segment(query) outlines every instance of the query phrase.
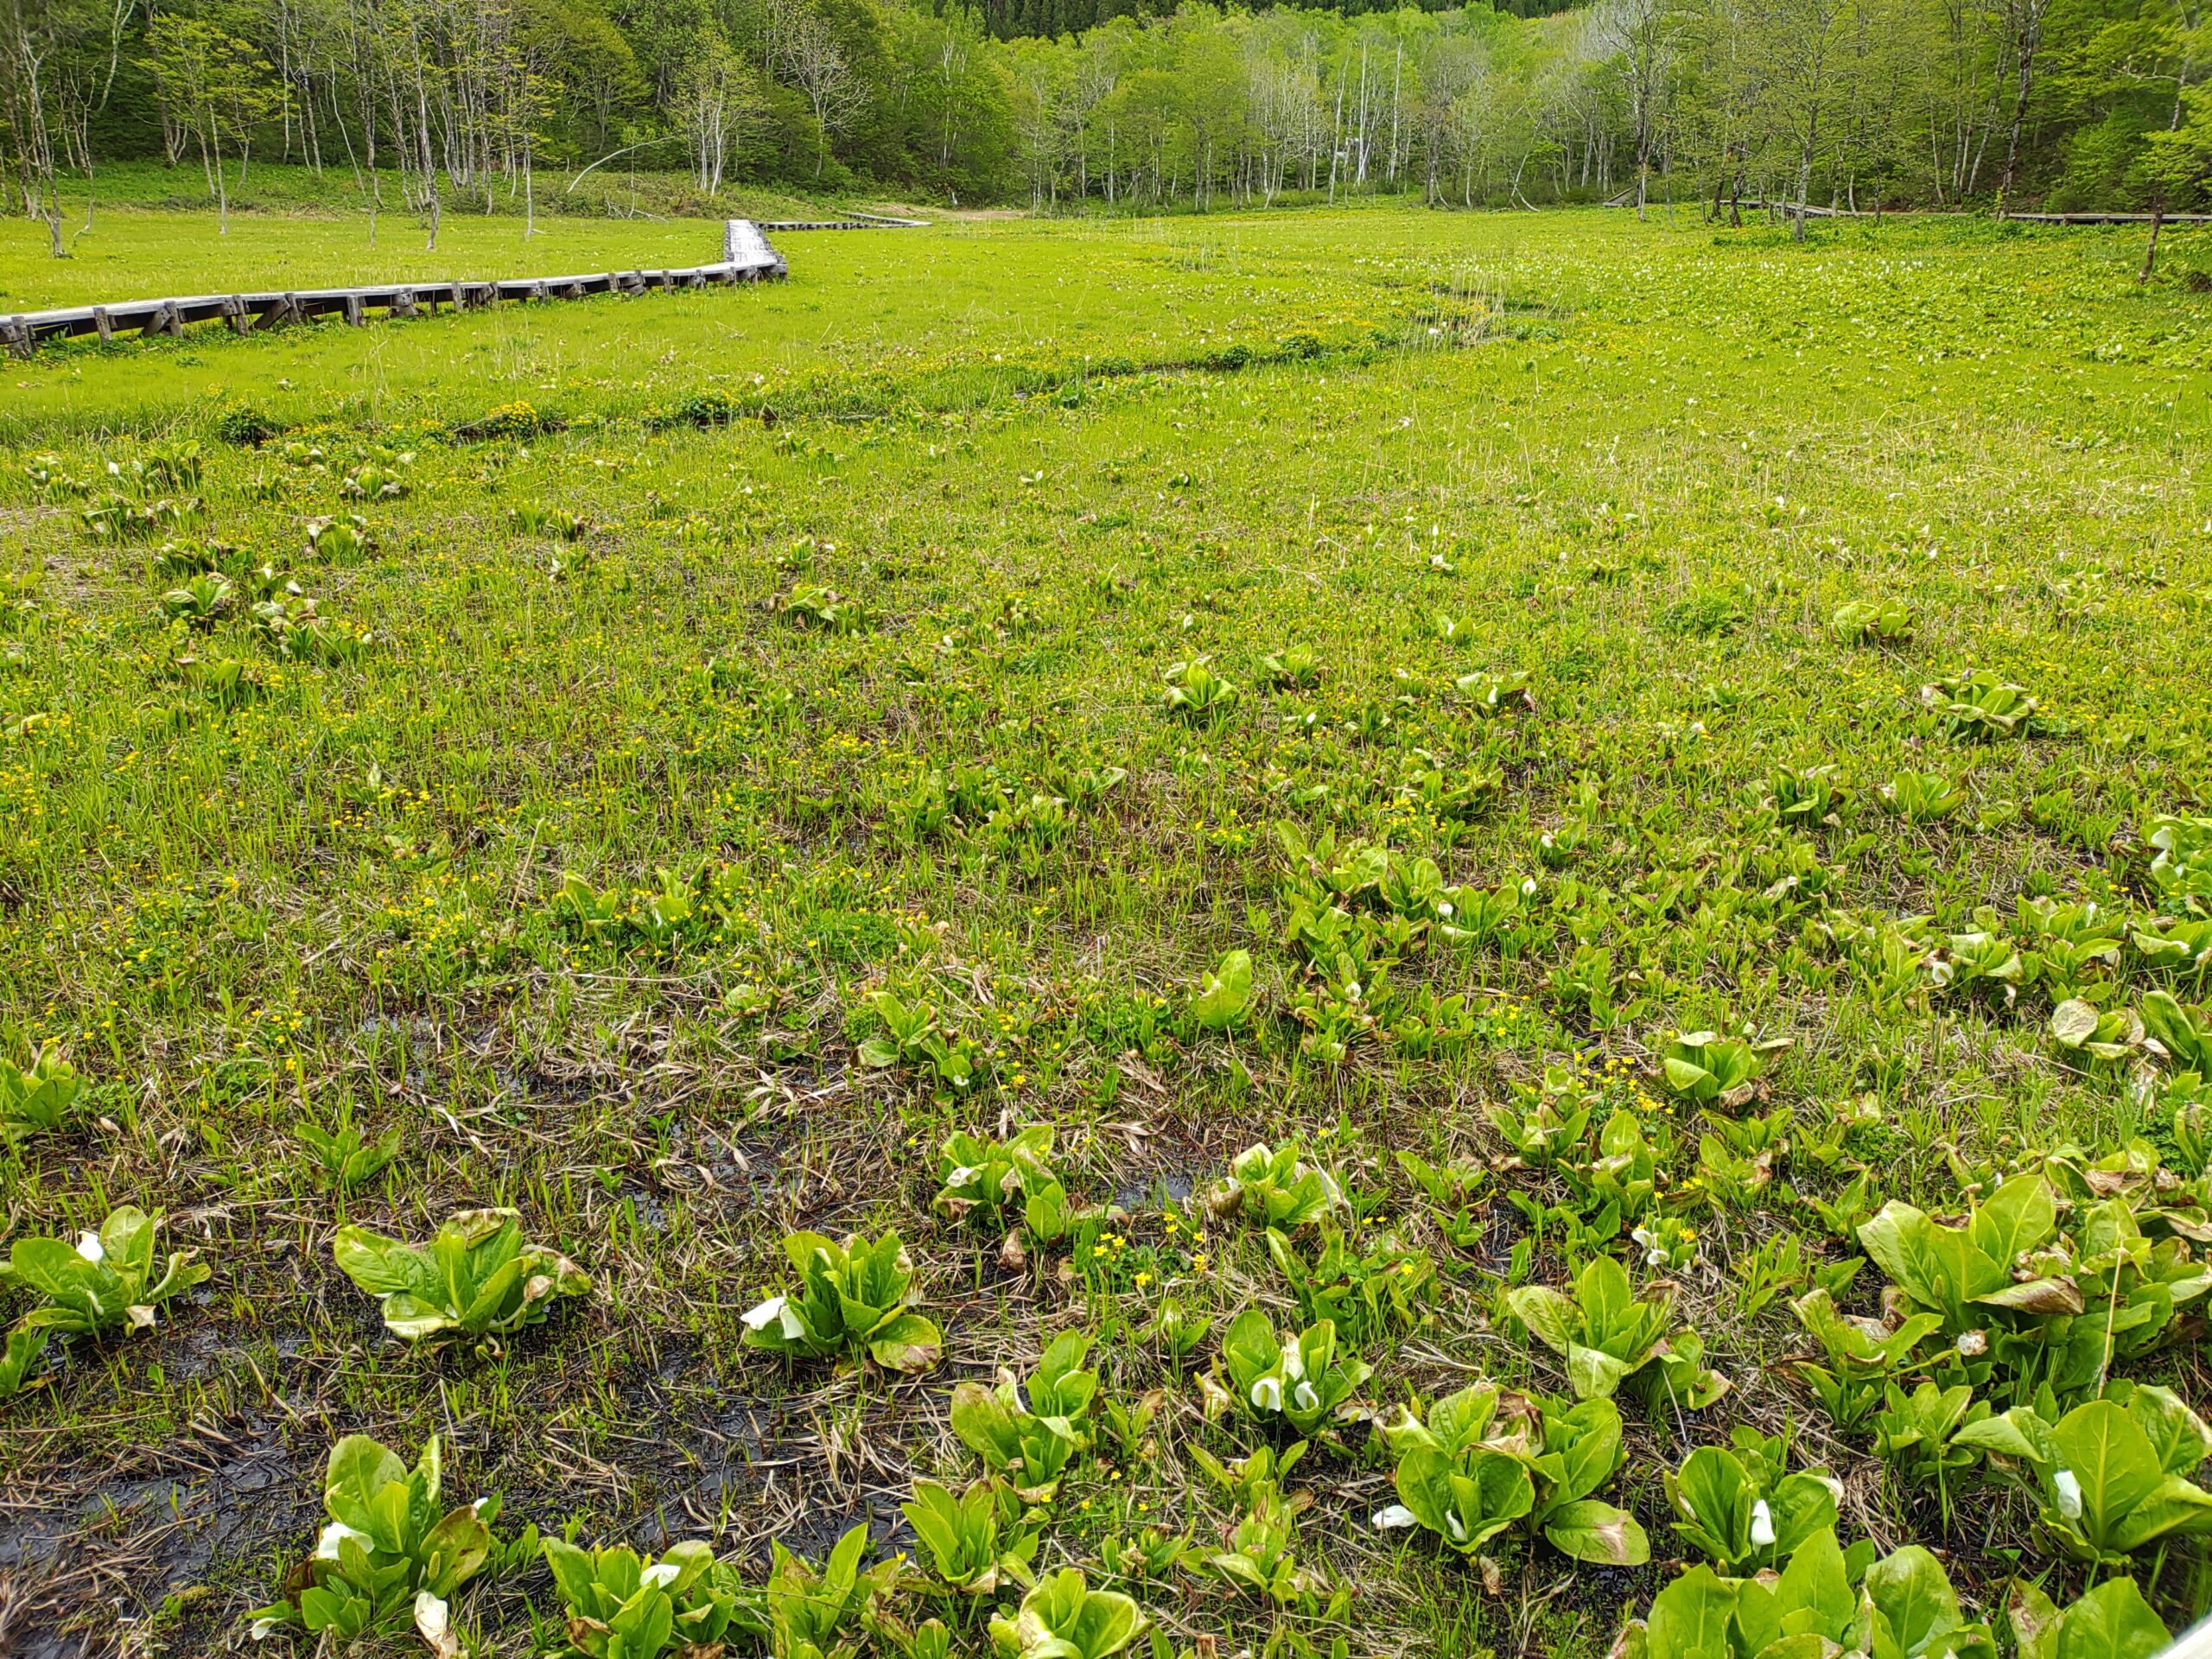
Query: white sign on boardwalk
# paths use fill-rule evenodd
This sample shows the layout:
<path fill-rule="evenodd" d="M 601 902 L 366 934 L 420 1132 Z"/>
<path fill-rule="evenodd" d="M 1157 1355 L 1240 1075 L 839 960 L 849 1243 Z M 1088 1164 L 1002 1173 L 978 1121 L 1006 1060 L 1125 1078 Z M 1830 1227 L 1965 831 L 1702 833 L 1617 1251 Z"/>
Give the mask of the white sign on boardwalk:
<path fill-rule="evenodd" d="M 726 220 L 724 260 L 727 265 L 752 269 L 774 269 L 780 276 L 788 270 L 781 256 L 776 252 L 760 227 L 751 219 L 733 219 Z"/>

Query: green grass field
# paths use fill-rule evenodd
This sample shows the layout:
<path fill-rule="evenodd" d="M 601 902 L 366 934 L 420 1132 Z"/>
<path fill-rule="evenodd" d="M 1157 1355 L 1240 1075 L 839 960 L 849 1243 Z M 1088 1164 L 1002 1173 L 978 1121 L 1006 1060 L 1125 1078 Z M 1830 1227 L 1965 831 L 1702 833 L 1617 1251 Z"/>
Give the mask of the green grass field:
<path fill-rule="evenodd" d="M 1664 1589 L 1648 1651 L 1686 1655 L 1678 1613 L 1733 1614 L 1732 1652 L 1764 1652 L 1753 1570 L 1785 1565 L 1798 1633 L 1878 1652 L 1973 1654 L 2026 1581 L 2124 1631 L 2212 1606 L 2200 1487 L 2212 941 L 2212 504 L 2202 236 L 2177 233 L 2148 289 L 2134 237 L 1940 220 L 1717 234 L 1680 218 L 1369 212 L 1083 225 L 1006 220 L 784 238 L 788 283 L 269 334 L 54 348 L 4 365 L 0 472 L 0 1051 L 46 1073 L 0 1071 L 10 1319 L 74 1306 L 0 1408 L 0 1627 L 38 1653 L 208 1654 L 309 1583 L 334 1607 L 353 1557 L 296 1573 L 325 1522 L 324 1460 L 343 1435 L 442 1449 L 445 1507 L 500 1491 L 491 1564 L 444 1599 L 472 1650 L 520 1656 L 581 1639 L 524 1525 L 588 1546 L 704 1540 L 734 1568 L 677 1585 L 741 1653 L 976 1654 L 1021 1652 L 1019 1579 L 1078 1567 L 1149 1656 L 1598 1654 Z M 324 260 L 359 276 L 428 270 L 400 220 L 234 221 L 145 210 L 106 215 L 98 258 L 52 268 L 21 224 L 0 247 L 4 306 L 287 283 Z M 499 275 L 709 259 L 715 225 L 564 219 L 524 249 L 514 220 L 454 218 L 435 269 Z M 543 1257 L 478 1306 L 387 1248 L 480 1206 L 512 1207 Z M 163 1216 L 157 1250 L 196 1253 L 146 1323 L 67 1243 L 125 1205 Z M 841 1339 L 783 1242 L 893 1230 L 913 1273 L 854 1268 Z M 843 1609 L 770 1544 L 817 1563 L 857 1525 L 906 1567 Z M 899 1506 L 989 1473 L 953 1562 Z M 1016 1412 L 983 1389 L 1081 1332 L 1097 1386 L 1026 1380 Z M 379 1544 L 400 1590 L 348 1605 L 407 1651 L 419 1572 Z"/>

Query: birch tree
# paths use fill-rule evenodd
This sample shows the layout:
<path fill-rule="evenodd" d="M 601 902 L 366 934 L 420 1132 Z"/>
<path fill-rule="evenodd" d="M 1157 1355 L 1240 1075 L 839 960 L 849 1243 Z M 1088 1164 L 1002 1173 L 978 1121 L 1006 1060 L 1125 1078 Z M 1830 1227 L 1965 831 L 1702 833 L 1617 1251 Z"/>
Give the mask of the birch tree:
<path fill-rule="evenodd" d="M 149 56 L 161 93 L 196 147 L 219 204 L 219 234 L 227 234 L 226 159 L 234 151 L 238 155 L 242 183 L 256 128 L 276 109 L 278 101 L 272 68 L 252 46 L 205 19 L 172 13 L 158 16 L 149 30 Z"/>

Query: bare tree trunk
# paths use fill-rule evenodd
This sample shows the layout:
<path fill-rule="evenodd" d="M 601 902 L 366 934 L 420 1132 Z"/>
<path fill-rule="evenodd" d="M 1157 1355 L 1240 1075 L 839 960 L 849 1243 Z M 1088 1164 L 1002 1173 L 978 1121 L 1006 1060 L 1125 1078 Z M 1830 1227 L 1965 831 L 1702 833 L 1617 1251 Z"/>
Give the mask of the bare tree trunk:
<path fill-rule="evenodd" d="M 2017 88 L 2004 172 L 1999 187 L 1998 209 L 2000 219 L 2006 213 L 2017 179 L 2017 169 L 2026 111 L 2031 89 L 2034 59 L 2039 42 L 2043 16 L 2043 0 L 2029 0 L 2018 26 Z"/>
<path fill-rule="evenodd" d="M 1339 162 L 1343 149 L 1343 107 L 1348 67 L 1348 60 L 1340 65 L 1332 143 L 1329 187 L 1330 202 L 1334 205 Z"/>
<path fill-rule="evenodd" d="M 213 156 L 213 172 L 219 200 L 219 235 L 227 235 L 227 187 L 219 144 Z M 209 162 L 207 149 L 203 139 L 202 151 L 203 165 Z"/>
<path fill-rule="evenodd" d="M 1401 40 L 1397 48 L 1393 84 L 1390 149 L 1388 168 L 1389 177 L 1395 189 L 1397 181 L 1400 137 L 1400 105 L 1402 75 L 1403 43 Z"/>

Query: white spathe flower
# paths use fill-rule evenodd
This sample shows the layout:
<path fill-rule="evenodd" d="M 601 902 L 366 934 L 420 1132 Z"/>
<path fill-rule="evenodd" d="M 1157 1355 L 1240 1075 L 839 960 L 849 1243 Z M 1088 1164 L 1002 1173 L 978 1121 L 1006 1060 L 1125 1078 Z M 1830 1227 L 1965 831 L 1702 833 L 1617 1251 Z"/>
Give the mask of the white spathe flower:
<path fill-rule="evenodd" d="M 1319 1411 L 1321 1403 L 1318 1393 L 1310 1382 L 1300 1379 L 1293 1389 L 1293 1396 L 1296 1403 L 1302 1411 L 1310 1412 Z"/>
<path fill-rule="evenodd" d="M 946 1185 L 950 1187 L 962 1187 L 971 1184 L 976 1180 L 981 1172 L 975 1166 L 962 1166 L 954 1169 L 946 1179 Z"/>
<path fill-rule="evenodd" d="M 658 1588 L 671 1583 L 679 1577 L 682 1570 L 678 1564 L 662 1560 L 642 1569 L 639 1577 L 641 1586 Z"/>
<path fill-rule="evenodd" d="M 1282 1403 L 1282 1387 L 1281 1379 L 1272 1376 L 1263 1376 L 1255 1381 L 1249 1391 L 1251 1402 L 1255 1408 L 1280 1412 Z"/>
<path fill-rule="evenodd" d="M 1437 912 L 1441 918 L 1449 920 L 1455 913 L 1454 906 L 1449 901 L 1439 901 L 1436 906 Z"/>
<path fill-rule="evenodd" d="M 105 1258 L 105 1248 L 98 1233 L 91 1230 L 81 1231 L 76 1248 L 77 1254 L 86 1262 L 96 1264 L 103 1262 Z"/>
<path fill-rule="evenodd" d="M 742 1321 L 748 1329 L 762 1330 L 772 1321 L 778 1319 L 785 1311 L 787 1298 L 779 1294 L 742 1314 Z"/>
<path fill-rule="evenodd" d="M 2083 1510 L 2083 1500 L 2080 1480 L 2071 1469 L 2059 1469 L 2054 1478 L 2059 1511 L 2063 1517 L 2069 1521 L 2080 1518 Z"/>
<path fill-rule="evenodd" d="M 373 1549 L 373 1541 L 368 1535 L 339 1522 L 334 1521 L 322 1528 L 313 1558 L 334 1561 L 339 1559 L 340 1545 L 346 1538 L 354 1541 L 365 1551 Z"/>
<path fill-rule="evenodd" d="M 1450 1538 L 1456 1543 L 1465 1543 L 1467 1540 L 1467 1529 L 1465 1523 L 1456 1511 L 1446 1511 L 1444 1516 Z"/>
<path fill-rule="evenodd" d="M 452 1628 L 448 1603 L 427 1589 L 418 1592 L 414 1605 L 414 1621 L 416 1630 L 439 1659 L 456 1659 L 461 1651 L 460 1638 Z"/>
<path fill-rule="evenodd" d="M 1371 1525 L 1377 1529 L 1386 1530 L 1408 1529 L 1418 1525 L 1418 1518 L 1411 1510 L 1402 1504 L 1393 1504 L 1375 1512 L 1371 1517 Z"/>
<path fill-rule="evenodd" d="M 1776 1541 L 1776 1531 L 1769 1504 L 1765 1499 L 1762 1498 L 1755 1502 L 1751 1516 L 1750 1537 L 1753 1548 L 1763 1548 L 1772 1547 Z"/>

